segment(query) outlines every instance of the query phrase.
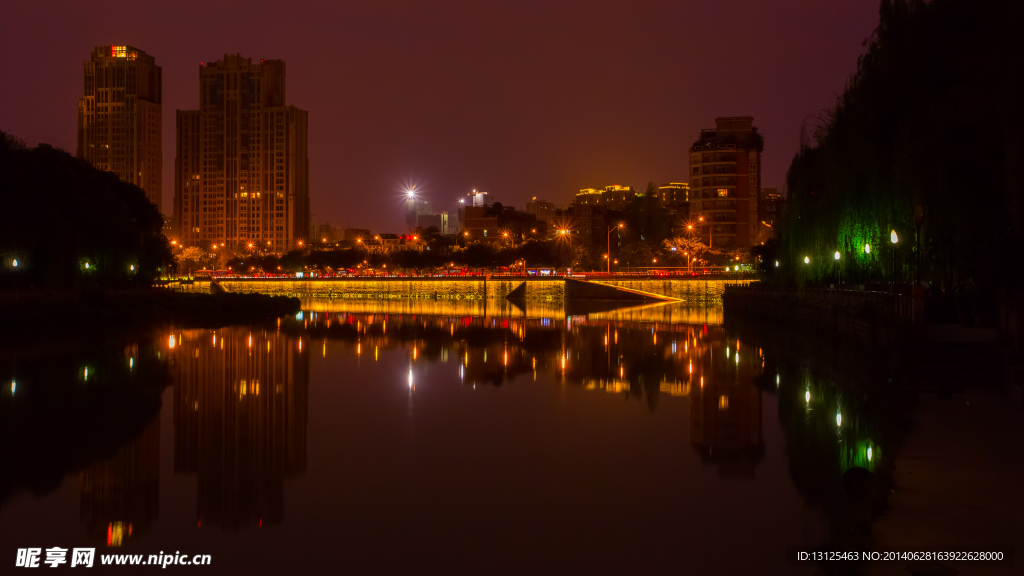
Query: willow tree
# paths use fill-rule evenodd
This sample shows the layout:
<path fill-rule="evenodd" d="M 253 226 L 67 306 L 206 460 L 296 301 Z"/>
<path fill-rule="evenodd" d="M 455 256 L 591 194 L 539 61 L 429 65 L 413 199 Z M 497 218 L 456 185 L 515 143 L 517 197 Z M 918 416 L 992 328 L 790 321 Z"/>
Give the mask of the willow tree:
<path fill-rule="evenodd" d="M 1024 46 L 1016 33 L 1024 22 L 1022 3 L 987 0 L 883 0 L 879 25 L 858 62 L 858 69 L 834 107 L 822 117 L 814 146 L 801 148 L 788 171 L 789 209 L 780 227 L 780 258 L 797 280 L 826 281 L 838 265 L 851 282 L 889 281 L 895 268 L 896 281 L 925 280 L 946 287 L 976 289 L 1015 279 L 1019 269 L 1018 245 L 1022 235 L 1021 200 L 1024 195 L 1024 128 L 1018 108 L 1024 97 L 1019 71 L 1024 63 Z M 894 250 L 889 239 L 893 230 L 899 238 Z"/>

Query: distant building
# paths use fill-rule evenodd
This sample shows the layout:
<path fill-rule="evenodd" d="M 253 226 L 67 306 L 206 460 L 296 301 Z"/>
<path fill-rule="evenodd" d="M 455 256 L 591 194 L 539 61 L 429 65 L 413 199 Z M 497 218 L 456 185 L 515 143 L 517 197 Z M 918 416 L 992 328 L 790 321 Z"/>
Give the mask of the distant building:
<path fill-rule="evenodd" d="M 554 217 L 555 207 L 553 203 L 542 200 L 537 200 L 537 197 L 533 197 L 532 201 L 528 202 L 526 206 L 526 211 L 529 213 L 534 215 L 538 221 L 544 222 L 548 222 Z"/>
<path fill-rule="evenodd" d="M 597 189 L 589 188 L 580 190 L 575 197 L 575 204 L 580 205 L 589 205 L 619 211 L 623 211 L 631 199 L 638 196 L 632 186 L 611 185 L 601 189 Z"/>
<path fill-rule="evenodd" d="M 582 241 L 585 245 L 593 247 L 605 247 L 607 243 L 608 223 L 615 215 L 609 214 L 609 210 L 599 205 L 577 204 L 571 206 L 564 212 L 563 217 L 567 219 L 574 240 Z"/>
<path fill-rule="evenodd" d="M 205 63 L 199 68 L 200 110 L 177 110 L 177 143 L 174 210 L 178 239 L 184 246 L 197 246 L 205 242 L 222 243 L 233 249 L 244 249 L 249 245 L 280 253 L 293 248 L 310 234 L 309 171 L 307 150 L 308 116 L 306 111 L 285 104 L 285 62 L 278 60 L 253 61 L 238 55 L 226 55 L 222 61 Z"/>
<path fill-rule="evenodd" d="M 309 238 L 312 243 L 334 244 L 346 240 L 344 230 L 329 223 L 323 223 L 312 227 Z"/>
<path fill-rule="evenodd" d="M 683 232 L 689 220 L 690 211 L 689 190 L 689 183 L 670 183 L 662 185 L 658 189 L 658 198 L 661 205 L 669 211 L 673 226 L 673 234 L 679 234 Z"/>
<path fill-rule="evenodd" d="M 433 210 L 432 203 L 411 193 L 407 198 L 406 203 L 406 224 L 407 232 L 414 232 L 418 224 L 418 220 L 420 216 L 425 216 L 433 214 Z"/>
<path fill-rule="evenodd" d="M 689 191 L 690 187 L 688 183 L 669 183 L 658 187 L 658 197 L 663 207 L 669 208 L 685 206 L 689 203 Z"/>
<path fill-rule="evenodd" d="M 463 231 L 467 238 L 476 239 L 493 239 L 499 237 L 498 217 L 486 206 L 467 206 L 463 209 L 464 215 L 462 222 Z"/>
<path fill-rule="evenodd" d="M 758 200 L 760 193 L 760 168 L 763 138 L 754 126 L 752 116 L 715 118 L 717 128 L 701 130 L 700 138 L 690 149 L 690 218 L 699 220 L 701 240 L 715 248 L 745 248 L 750 246 L 759 229 Z"/>
<path fill-rule="evenodd" d="M 351 242 L 357 242 L 362 239 L 363 243 L 371 241 L 373 237 L 369 229 L 345 228 L 343 234 L 343 240 Z"/>
<path fill-rule="evenodd" d="M 421 215 L 417 217 L 417 227 L 423 231 L 432 226 L 436 228 L 440 234 L 448 234 L 455 231 L 451 230 L 449 224 L 449 216 L 447 212 L 442 212 L 438 214 L 433 214 Z"/>
<path fill-rule="evenodd" d="M 84 62 L 84 94 L 78 101 L 77 155 L 99 169 L 114 172 L 121 180 L 141 187 L 149 200 L 162 210 L 162 71 L 151 56 L 131 46 L 108 46 L 95 47 L 90 60 Z"/>
<path fill-rule="evenodd" d="M 761 225 L 770 229 L 770 236 L 774 237 L 776 233 L 776 225 L 783 214 L 785 202 L 784 197 L 780 194 L 776 188 L 762 188 L 761 191 L 759 205 L 759 217 Z"/>
<path fill-rule="evenodd" d="M 462 238 L 479 241 L 508 241 L 516 243 L 532 239 L 541 239 L 545 237 L 547 227 L 546 223 L 538 220 L 534 214 L 517 210 L 513 207 L 504 207 L 497 204 L 491 206 L 475 207 L 469 206 L 464 209 L 465 219 L 462 231 Z"/>

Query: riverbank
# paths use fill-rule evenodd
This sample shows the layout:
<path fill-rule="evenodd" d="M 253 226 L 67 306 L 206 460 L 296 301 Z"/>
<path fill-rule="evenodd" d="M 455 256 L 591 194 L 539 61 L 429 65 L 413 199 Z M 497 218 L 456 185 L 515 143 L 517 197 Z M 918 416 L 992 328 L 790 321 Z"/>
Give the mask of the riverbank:
<path fill-rule="evenodd" d="M 66 292 L 34 292 L 0 295 L 0 314 L 4 319 L 4 329 L 0 336 L 0 341 L 20 339 L 39 333 L 52 334 L 56 325 L 62 333 L 75 332 L 95 332 L 171 325 L 201 328 L 270 320 L 286 314 L 294 314 L 300 310 L 300 302 L 298 298 L 257 294 L 221 294 L 185 293 L 157 288 L 126 291 Z"/>

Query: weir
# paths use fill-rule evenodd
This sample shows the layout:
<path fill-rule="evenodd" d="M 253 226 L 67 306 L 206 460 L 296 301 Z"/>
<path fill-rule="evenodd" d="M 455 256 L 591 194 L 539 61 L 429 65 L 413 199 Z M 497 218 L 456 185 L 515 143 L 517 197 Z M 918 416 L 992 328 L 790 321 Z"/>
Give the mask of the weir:
<path fill-rule="evenodd" d="M 719 304 L 726 287 L 750 285 L 750 280 L 710 280 L 669 278 L 605 279 L 593 280 L 550 278 L 480 277 L 463 279 L 439 278 L 340 278 L 318 279 L 264 278 L 218 278 L 216 283 L 227 292 L 274 294 L 334 300 L 357 301 L 361 300 L 384 301 L 394 300 L 443 302 L 448 301 L 471 302 L 501 301 L 522 304 L 560 307 L 568 300 L 617 300 L 643 302 L 673 301 L 695 304 Z M 182 285 L 177 288 L 183 291 L 211 292 L 210 280 L 197 280 L 191 285 Z"/>

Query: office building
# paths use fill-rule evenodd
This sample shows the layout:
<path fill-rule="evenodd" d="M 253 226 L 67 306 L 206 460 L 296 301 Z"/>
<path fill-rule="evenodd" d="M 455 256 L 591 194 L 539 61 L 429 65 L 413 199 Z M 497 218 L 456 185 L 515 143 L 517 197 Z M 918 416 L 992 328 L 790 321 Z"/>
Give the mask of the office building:
<path fill-rule="evenodd" d="M 226 55 L 222 61 L 203 63 L 200 67 L 200 109 L 178 111 L 174 210 L 177 238 L 185 247 L 220 243 L 233 250 L 252 248 L 278 253 L 291 249 L 308 236 L 310 230 L 309 171 L 307 151 L 308 113 L 285 102 L 285 62 L 278 60 L 253 61 L 238 55 Z"/>
<path fill-rule="evenodd" d="M 140 187 L 152 203 L 162 210 L 162 147 L 161 68 L 156 65 L 153 57 L 131 46 L 111 46 L 96 46 L 90 59 L 84 63 L 84 93 L 78 104 L 77 157 L 84 159 L 97 168 L 115 173 L 122 180 Z"/>

